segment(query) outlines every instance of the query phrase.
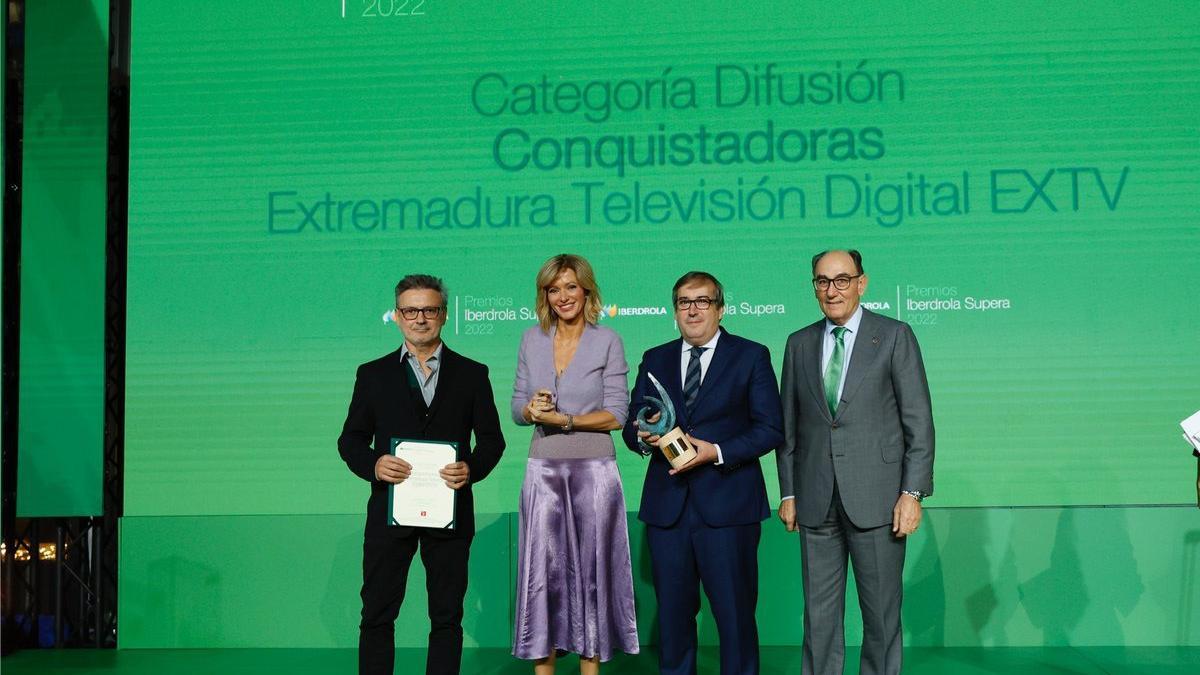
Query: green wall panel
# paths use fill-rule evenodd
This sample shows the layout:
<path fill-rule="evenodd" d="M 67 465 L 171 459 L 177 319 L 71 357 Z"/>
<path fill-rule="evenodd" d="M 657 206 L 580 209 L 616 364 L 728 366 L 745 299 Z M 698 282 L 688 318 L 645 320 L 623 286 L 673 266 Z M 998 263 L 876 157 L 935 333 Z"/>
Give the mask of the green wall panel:
<path fill-rule="evenodd" d="M 99 0 L 26 3 L 23 184 L 22 199 L 20 357 L 17 514 L 24 517 L 101 514 L 102 498 L 107 124 L 108 2 Z"/>
<path fill-rule="evenodd" d="M 121 647 L 203 648 L 208 647 L 341 647 L 357 645 L 362 546 L 362 517 L 351 516 L 244 516 L 212 517 L 123 518 L 121 528 L 120 603 Z M 477 519 L 477 533 L 472 553 L 464 626 L 467 646 L 492 646 L 505 643 L 509 637 L 510 597 L 507 515 L 483 515 Z M 410 572 L 409 591 L 396 627 L 397 645 L 423 646 L 429 628 L 425 615 L 425 574 L 418 560 Z"/>
<path fill-rule="evenodd" d="M 906 644 L 913 646 L 1060 646 L 1065 645 L 1200 646 L 1200 524 L 1194 508 L 1134 508 L 928 509 L 925 525 L 910 545 L 906 567 L 904 618 Z M 361 516 L 124 517 L 121 532 L 120 641 L 123 648 L 298 647 L 354 647 L 357 637 L 361 551 Z M 467 646 L 500 647 L 509 646 L 515 577 L 516 514 L 483 515 L 473 548 L 464 626 Z M 798 645 L 802 637 L 802 602 L 798 539 L 768 520 L 760 548 L 759 634 L 763 645 Z M 631 514 L 631 541 L 640 636 L 644 644 L 656 642 L 655 609 L 644 530 Z M 423 569 L 415 564 L 397 628 L 398 646 L 423 647 L 427 632 Z M 847 644 L 861 643 L 860 614 L 852 591 L 847 606 Z M 717 644 L 714 622 L 705 608 L 698 624 L 703 644 Z"/>

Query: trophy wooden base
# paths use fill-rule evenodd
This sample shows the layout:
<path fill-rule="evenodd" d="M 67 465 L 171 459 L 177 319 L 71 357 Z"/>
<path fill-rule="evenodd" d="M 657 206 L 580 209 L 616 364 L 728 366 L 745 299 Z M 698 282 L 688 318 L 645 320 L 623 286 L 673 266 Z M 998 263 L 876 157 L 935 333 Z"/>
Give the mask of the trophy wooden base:
<path fill-rule="evenodd" d="M 673 468 L 678 469 L 694 459 L 698 453 L 692 446 L 681 429 L 676 427 L 660 437 L 657 444 Z"/>

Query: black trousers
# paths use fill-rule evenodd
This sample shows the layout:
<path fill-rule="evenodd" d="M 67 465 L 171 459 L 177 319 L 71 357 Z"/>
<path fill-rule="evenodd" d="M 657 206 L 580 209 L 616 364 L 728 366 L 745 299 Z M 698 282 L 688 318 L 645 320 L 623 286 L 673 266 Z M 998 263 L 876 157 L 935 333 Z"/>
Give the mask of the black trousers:
<path fill-rule="evenodd" d="M 392 675 L 394 667 L 394 625 L 405 595 L 410 566 L 418 547 L 425 568 L 430 625 L 426 671 L 429 675 L 458 674 L 460 669 L 463 634 L 462 627 L 464 597 L 466 592 L 470 537 L 448 536 L 442 532 L 414 527 L 407 536 L 366 536 L 364 540 L 363 563 L 362 608 L 359 643 L 359 672 L 363 675 Z"/>

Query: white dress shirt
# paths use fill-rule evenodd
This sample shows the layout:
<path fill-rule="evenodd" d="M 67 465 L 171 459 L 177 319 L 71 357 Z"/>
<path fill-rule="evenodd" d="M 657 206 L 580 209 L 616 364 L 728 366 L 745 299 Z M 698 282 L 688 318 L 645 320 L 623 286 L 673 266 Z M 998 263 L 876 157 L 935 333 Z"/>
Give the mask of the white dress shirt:
<path fill-rule="evenodd" d="M 717 343 L 721 335 L 720 330 L 707 342 L 703 345 L 699 345 L 705 349 L 700 356 L 701 378 L 701 384 L 702 384 L 714 354 Z M 680 381 L 682 385 L 686 386 L 686 377 L 687 367 L 690 361 L 692 345 L 685 340 L 681 340 L 680 373 L 681 377 Z"/>
<path fill-rule="evenodd" d="M 700 377 L 702 385 L 715 351 L 716 346 L 721 334 L 719 329 L 710 340 L 700 347 L 705 348 L 700 357 L 700 366 L 701 372 Z M 682 340 L 680 363 L 681 385 L 686 386 L 686 377 L 687 367 L 690 361 L 692 345 L 685 340 Z M 719 445 L 714 444 L 717 454 L 717 460 L 713 463 L 717 465 L 723 464 L 723 457 Z"/>

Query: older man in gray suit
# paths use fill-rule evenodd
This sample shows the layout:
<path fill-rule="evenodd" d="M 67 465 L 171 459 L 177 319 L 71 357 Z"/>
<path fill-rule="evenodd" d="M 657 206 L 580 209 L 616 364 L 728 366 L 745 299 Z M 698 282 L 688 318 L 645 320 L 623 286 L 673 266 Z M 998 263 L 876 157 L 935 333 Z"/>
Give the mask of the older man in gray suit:
<path fill-rule="evenodd" d="M 789 531 L 801 530 L 803 587 L 805 592 L 803 674 L 839 675 L 844 665 L 844 616 L 847 558 L 853 564 L 864 625 L 860 670 L 863 675 L 897 674 L 901 671 L 902 651 L 900 615 L 905 541 L 921 524 L 921 501 L 933 492 L 934 429 L 928 385 L 918 344 L 909 325 L 868 311 L 859 305 L 868 282 L 858 251 L 825 251 L 813 257 L 813 287 L 825 318 L 792 334 L 787 341 L 781 387 L 786 442 L 776 452 L 782 499 L 778 515 Z"/>

